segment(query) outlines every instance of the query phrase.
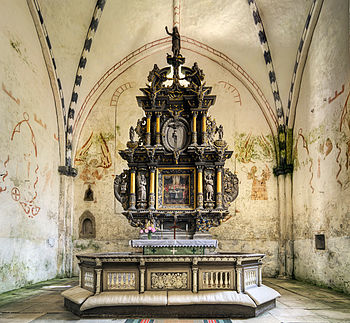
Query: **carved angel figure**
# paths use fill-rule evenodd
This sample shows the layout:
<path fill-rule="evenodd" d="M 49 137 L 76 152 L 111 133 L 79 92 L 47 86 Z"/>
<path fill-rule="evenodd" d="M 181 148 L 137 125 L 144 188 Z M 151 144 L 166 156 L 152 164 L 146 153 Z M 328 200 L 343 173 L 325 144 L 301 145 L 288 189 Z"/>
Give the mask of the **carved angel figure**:
<path fill-rule="evenodd" d="M 218 133 L 219 139 L 220 140 L 224 139 L 223 138 L 223 127 L 221 124 L 220 126 L 216 128 L 216 133 Z"/>

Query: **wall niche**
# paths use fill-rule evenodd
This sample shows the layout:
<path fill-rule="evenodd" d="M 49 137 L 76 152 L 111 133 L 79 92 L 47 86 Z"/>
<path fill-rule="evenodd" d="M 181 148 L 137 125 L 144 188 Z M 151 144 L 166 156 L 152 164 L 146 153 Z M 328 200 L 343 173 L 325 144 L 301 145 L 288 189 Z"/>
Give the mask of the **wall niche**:
<path fill-rule="evenodd" d="M 84 201 L 93 201 L 94 199 L 94 193 L 92 189 L 91 190 L 91 185 L 88 185 L 88 187 L 85 192 L 84 197 Z"/>
<path fill-rule="evenodd" d="M 79 220 L 79 238 L 86 239 L 96 238 L 96 230 L 95 219 L 93 215 L 90 211 L 86 210 L 81 216 Z"/>

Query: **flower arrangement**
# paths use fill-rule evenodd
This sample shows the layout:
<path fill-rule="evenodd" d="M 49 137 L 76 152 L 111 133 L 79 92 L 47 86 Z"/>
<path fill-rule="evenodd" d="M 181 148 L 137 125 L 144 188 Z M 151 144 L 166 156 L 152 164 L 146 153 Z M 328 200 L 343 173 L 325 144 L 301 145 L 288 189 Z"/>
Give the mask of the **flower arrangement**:
<path fill-rule="evenodd" d="M 142 227 L 140 230 L 140 234 L 146 233 L 149 240 L 150 239 L 152 238 L 152 233 L 155 233 L 157 230 L 152 222 L 151 224 L 149 220 L 146 224 L 144 230 Z"/>

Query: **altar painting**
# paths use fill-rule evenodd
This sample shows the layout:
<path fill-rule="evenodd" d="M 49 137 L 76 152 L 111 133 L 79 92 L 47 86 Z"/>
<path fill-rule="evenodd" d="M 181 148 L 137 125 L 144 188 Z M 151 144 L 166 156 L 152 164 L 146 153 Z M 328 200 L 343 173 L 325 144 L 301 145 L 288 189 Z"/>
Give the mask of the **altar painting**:
<path fill-rule="evenodd" d="M 157 209 L 193 209 L 195 204 L 194 202 L 195 198 L 195 187 L 194 183 L 195 179 L 195 168 L 158 168 L 158 175 L 157 202 Z"/>

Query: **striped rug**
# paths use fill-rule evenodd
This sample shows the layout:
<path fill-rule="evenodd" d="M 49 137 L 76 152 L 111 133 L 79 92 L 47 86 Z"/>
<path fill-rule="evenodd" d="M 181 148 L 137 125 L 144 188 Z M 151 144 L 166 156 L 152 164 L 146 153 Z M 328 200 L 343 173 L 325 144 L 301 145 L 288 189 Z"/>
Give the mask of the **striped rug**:
<path fill-rule="evenodd" d="M 229 319 L 206 319 L 202 320 L 196 319 L 198 320 L 186 319 L 128 319 L 123 323 L 179 323 L 183 322 L 190 323 L 231 323 L 233 322 Z"/>

